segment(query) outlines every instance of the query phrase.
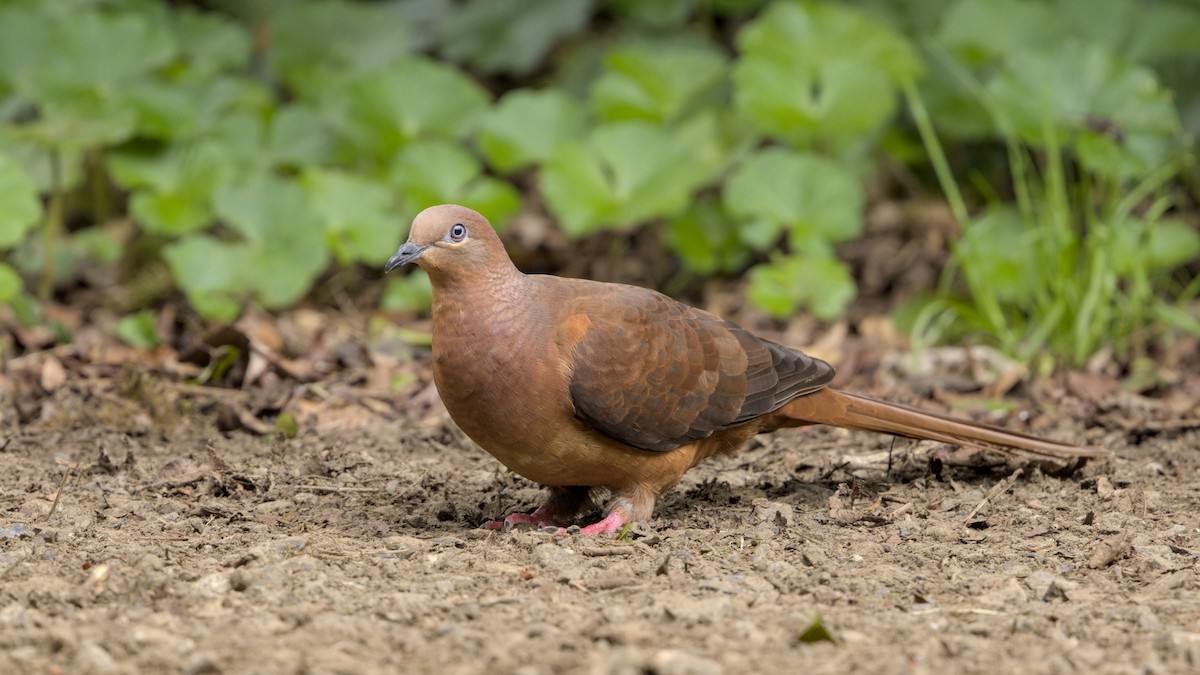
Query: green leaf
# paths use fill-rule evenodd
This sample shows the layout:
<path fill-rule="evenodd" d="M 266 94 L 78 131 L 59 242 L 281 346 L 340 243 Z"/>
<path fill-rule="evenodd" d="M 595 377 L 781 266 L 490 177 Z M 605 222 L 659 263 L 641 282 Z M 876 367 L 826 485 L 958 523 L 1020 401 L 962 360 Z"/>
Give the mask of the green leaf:
<path fill-rule="evenodd" d="M 1200 14 L 1193 3 L 1190 7 L 1185 3 L 1156 3 L 1148 4 L 1131 0 L 1058 0 L 1055 4 L 1055 11 L 1063 25 L 1072 28 L 1070 33 L 1076 37 L 1101 44 L 1111 51 L 1130 61 L 1150 65 L 1159 65 L 1173 57 L 1186 57 L 1200 54 L 1200 45 L 1194 37 L 1200 32 Z"/>
<path fill-rule="evenodd" d="M 173 277 L 186 294 L 193 307 L 207 319 L 230 323 L 241 311 L 240 296 L 243 292 L 244 283 L 242 277 L 243 272 L 248 270 L 249 257 L 247 248 L 231 243 L 223 242 L 202 234 L 192 234 L 184 237 L 164 247 L 163 254 Z"/>
<path fill-rule="evenodd" d="M 1040 256 L 1036 255 L 1036 233 L 1026 227 L 1017 209 L 1007 206 L 991 207 L 966 227 L 962 237 L 955 247 L 954 255 L 972 288 L 987 288 L 1000 302 L 1011 302 L 1019 306 L 1027 306 L 1036 290 L 1046 283 L 1046 275 L 1058 272 L 1043 269 Z"/>
<path fill-rule="evenodd" d="M 1039 147 L 1045 147 L 1047 131 L 1056 135 L 1059 143 L 1071 142 L 1081 137 L 1089 138 L 1080 148 L 1080 159 L 1088 169 L 1115 178 L 1132 178 L 1160 165 L 1174 149 L 1180 147 L 1180 124 L 1169 92 L 1161 88 L 1151 71 L 1122 63 L 1101 47 L 1069 41 L 1044 50 L 1021 52 L 1008 57 L 1001 73 L 987 84 L 987 90 L 999 112 L 1022 140 Z"/>
<path fill-rule="evenodd" d="M 557 215 L 564 230 L 572 236 L 581 236 L 597 229 L 630 226 L 656 217 L 670 217 L 681 213 L 689 204 L 694 191 L 711 179 L 720 168 L 693 143 L 683 131 L 673 131 L 643 122 L 625 122 L 600 126 L 591 133 L 586 143 L 568 142 L 560 145 L 542 169 L 542 193 L 550 209 Z"/>
<path fill-rule="evenodd" d="M 21 242 L 29 230 L 42 220 L 42 207 L 36 185 L 27 172 L 8 154 L 0 152 L 0 248 L 9 248 Z"/>
<path fill-rule="evenodd" d="M 114 327 L 114 334 L 125 343 L 138 348 L 149 349 L 156 347 L 159 343 L 156 326 L 156 316 L 154 311 L 147 309 L 126 316 L 119 320 Z"/>
<path fill-rule="evenodd" d="M 498 227 L 519 208 L 520 198 L 515 189 L 508 183 L 482 175 L 482 168 L 477 159 L 459 145 L 445 141 L 430 140 L 413 143 L 402 149 L 396 156 L 392 171 L 392 182 L 399 187 L 403 196 L 404 212 L 413 214 L 429 206 L 445 203 L 460 203 L 486 214 Z"/>
<path fill-rule="evenodd" d="M 246 28 L 215 13 L 198 11 L 188 7 L 176 7 L 170 13 L 170 26 L 189 70 L 206 74 L 225 71 L 238 72 L 249 66 L 252 46 L 250 34 Z"/>
<path fill-rule="evenodd" d="M 606 56 L 607 71 L 596 80 L 591 92 L 592 101 L 601 118 L 606 121 L 641 120 L 656 122 L 672 121 L 686 114 L 701 95 L 712 90 L 723 81 L 726 71 L 726 58 L 714 48 L 688 45 L 654 46 L 632 46 L 611 52 Z"/>
<path fill-rule="evenodd" d="M 840 164 L 813 154 L 801 154 L 782 148 L 771 148 L 755 154 L 735 169 L 724 187 L 724 204 L 731 215 L 750 224 L 742 240 L 761 250 L 775 243 L 779 233 L 788 231 L 793 248 L 800 250 L 822 250 L 831 242 L 846 241 L 859 235 L 862 223 L 863 195 L 857 180 Z"/>
<path fill-rule="evenodd" d="M 462 139 L 471 132 L 488 105 L 489 95 L 479 85 L 452 67 L 421 58 L 409 58 L 389 69 L 354 82 L 338 98 L 324 101 L 339 131 L 356 151 L 385 164 L 406 144 L 422 138 Z"/>
<path fill-rule="evenodd" d="M 46 45 L 52 44 L 53 19 L 45 12 L 45 4 L 25 3 L 0 5 L 0 80 L 7 83 L 17 91 L 26 94 L 35 91 L 44 59 L 44 50 Z"/>
<path fill-rule="evenodd" d="M 215 212 L 233 229 L 245 237 L 246 266 L 242 272 L 242 288 L 249 290 L 268 308 L 287 306 L 300 298 L 327 263 L 328 253 L 321 224 L 311 209 L 303 191 L 296 183 L 260 174 L 241 184 L 221 187 L 215 195 Z"/>
<path fill-rule="evenodd" d="M 274 166 L 302 167 L 324 163 L 328 154 L 329 140 L 325 123 L 317 113 L 306 105 L 293 104 L 277 108 L 271 116 L 264 139 L 264 148 L 271 158 Z"/>
<path fill-rule="evenodd" d="M 294 104 L 277 108 L 266 115 L 256 111 L 242 111 L 226 116 L 214 130 L 212 137 L 233 152 L 243 166 L 260 171 L 280 167 L 297 167 L 325 163 L 330 145 L 326 126 L 322 118 L 305 104 Z"/>
<path fill-rule="evenodd" d="M 81 258 L 90 258 L 106 265 L 115 265 L 119 263 L 125 252 L 126 243 L 117 231 L 121 228 L 119 224 L 114 227 L 102 225 L 95 225 L 73 232 L 68 245 L 78 250 Z"/>
<path fill-rule="evenodd" d="M 485 213 L 495 228 L 502 229 L 510 218 L 520 210 L 522 201 L 520 194 L 514 186 L 503 180 L 485 176 L 469 184 L 460 198 L 448 201 L 459 203 L 478 212 Z"/>
<path fill-rule="evenodd" d="M 177 54 L 177 45 L 165 22 L 165 14 L 155 11 L 109 13 L 88 10 L 64 15 L 54 22 L 53 34 L 54 57 L 43 60 L 39 69 L 37 87 L 43 93 L 59 91 L 65 89 L 91 91 L 103 96 L 117 95 L 121 84 L 131 81 L 169 62 Z"/>
<path fill-rule="evenodd" d="M 1150 268 L 1162 270 L 1172 270 L 1200 258 L 1200 231 L 1180 219 L 1169 219 L 1150 224 L 1149 238 L 1143 250 Z"/>
<path fill-rule="evenodd" d="M 646 2 L 642 0 L 609 0 L 607 4 L 610 10 L 618 13 L 623 21 L 630 21 L 650 27 L 660 29 L 677 28 L 686 22 L 695 9 L 696 0 L 657 0 L 653 2 Z"/>
<path fill-rule="evenodd" d="M 504 2 L 489 0 L 470 0 L 439 27 L 440 55 L 449 60 L 468 64 L 476 71 L 487 73 L 507 73 L 520 76 L 532 72 L 557 42 L 584 29 L 591 15 L 594 0 L 511 0 Z"/>
<path fill-rule="evenodd" d="M 4 262 L 0 262 L 0 303 L 12 303 L 20 294 L 23 287 L 21 278 L 13 268 Z"/>
<path fill-rule="evenodd" d="M 164 191 L 141 190 L 131 196 L 129 210 L 135 221 L 147 231 L 173 236 L 202 229 L 212 220 L 212 214 L 207 199 L 207 195 L 190 193 L 190 191 Z"/>
<path fill-rule="evenodd" d="M 750 271 L 749 299 L 758 307 L 778 318 L 788 317 L 799 307 L 806 307 L 817 317 L 824 320 L 832 320 L 840 317 L 849 301 L 853 299 L 856 289 L 852 276 L 844 264 L 831 255 L 795 255 L 777 258 L 768 263 L 757 266 Z"/>
<path fill-rule="evenodd" d="M 602 161 L 587 144 L 577 141 L 570 141 L 560 144 L 542 168 L 541 179 L 541 191 L 549 209 L 558 217 L 560 226 L 572 237 L 580 237 L 603 226 L 618 227 L 626 224 L 619 221 L 620 202 L 614 192 Z"/>
<path fill-rule="evenodd" d="M 399 230 L 394 212 L 395 197 L 386 185 L 357 175 L 336 170 L 314 169 L 307 170 L 302 176 L 301 183 L 315 212 L 322 221 L 326 242 L 340 264 L 345 265 L 359 261 L 374 264 L 384 263 L 393 249 Z"/>
<path fill-rule="evenodd" d="M 14 37 L 16 49 L 32 47 L 30 54 L 16 54 L 8 48 L 0 50 L 0 72 L 6 73 L 15 91 L 38 107 L 36 121 L 19 126 L 21 133 L 46 147 L 72 150 L 122 142 L 132 136 L 137 116 L 129 101 L 129 87 L 173 59 L 178 50 L 165 22 L 165 10 L 149 6 L 138 12 L 101 12 L 92 7 L 74 9 L 63 3 L 41 3 L 38 15 L 10 9 L 0 16 L 0 42 Z M 14 35 L 9 32 L 29 31 L 29 35 Z"/>
<path fill-rule="evenodd" d="M 381 308 L 388 311 L 399 311 L 422 312 L 428 310 L 432 303 L 432 288 L 428 275 L 423 273 L 415 273 L 404 276 L 393 278 L 389 280 L 380 301 Z"/>
<path fill-rule="evenodd" d="M 740 33 L 737 42 L 742 54 L 733 71 L 735 105 L 763 132 L 798 145 L 810 145 L 818 137 L 844 144 L 855 142 L 893 116 L 897 108 L 898 84 L 916 78 L 922 67 L 912 47 L 898 33 L 854 10 L 839 5 L 780 2 L 772 5 Z"/>
<path fill-rule="evenodd" d="M 525 168 L 533 164 L 544 162 L 560 142 L 581 136 L 584 128 L 584 112 L 582 106 L 565 93 L 555 89 L 537 90 L 519 89 L 507 93 L 482 121 L 477 139 L 481 151 L 489 163 L 500 171 L 509 172 Z"/>
<path fill-rule="evenodd" d="M 831 634 L 824 625 L 821 616 L 818 614 L 813 621 L 798 637 L 798 641 L 804 644 L 812 644 L 820 642 L 836 642 Z"/>
<path fill-rule="evenodd" d="M 688 268 L 702 274 L 709 274 L 719 271 L 733 271 L 746 264 L 750 253 L 739 239 L 737 225 L 714 204 L 707 202 L 699 202 L 682 215 L 672 220 L 667 231 L 667 240 L 673 250 Z"/>
<path fill-rule="evenodd" d="M 299 433 L 299 427 L 294 414 L 289 411 L 283 411 L 278 416 L 275 423 L 275 432 L 282 434 L 288 438 L 293 438 Z"/>
<path fill-rule="evenodd" d="M 406 203 L 410 205 L 410 210 L 420 210 L 426 206 L 444 202 L 458 194 L 473 180 L 482 174 L 482 168 L 474 156 L 455 143 L 431 140 L 414 143 L 401 150 L 396 156 L 392 174 L 394 183 L 402 189 Z"/>
<path fill-rule="evenodd" d="M 128 188 L 138 188 L 130 198 L 130 213 L 139 224 L 148 231 L 168 236 L 176 236 L 203 228 L 212 221 L 211 201 L 214 191 L 220 186 L 233 181 L 238 172 L 233 159 L 223 145 L 209 141 L 172 145 L 165 152 L 147 156 L 132 151 L 109 153 L 106 160 L 110 171 L 118 183 Z"/>
<path fill-rule="evenodd" d="M 409 22 L 388 3 L 373 4 L 335 0 L 319 0 L 312 2 L 283 2 L 265 18 L 272 38 L 267 62 L 297 91 L 305 92 L 329 76 L 342 77 L 379 71 L 388 68 L 401 69 L 405 67 L 399 63 L 414 47 Z"/>
<path fill-rule="evenodd" d="M 1060 21 L 1060 16 L 1051 3 L 1022 0 L 960 0 L 951 5 L 944 14 L 937 35 L 938 40 L 968 63 L 979 64 L 990 62 L 1031 48 L 1035 49 L 1059 41 L 1067 30 Z"/>
<path fill-rule="evenodd" d="M 191 140 L 220 127 L 234 110 L 245 112 L 264 109 L 275 104 L 269 99 L 270 94 L 261 84 L 246 78 L 224 75 L 216 76 L 187 74 L 171 80 L 147 79 L 136 81 L 125 88 L 126 103 L 136 114 L 136 128 L 140 136 L 167 141 Z"/>
<path fill-rule="evenodd" d="M 98 146 L 117 144 L 129 139 L 134 131 L 137 118 L 136 111 L 122 101 L 97 98 L 89 92 L 72 99 L 45 104 L 40 109 L 41 116 L 34 122 L 14 127 L 22 137 L 33 141 L 43 148 L 50 148 L 67 154 L 85 151 Z"/>

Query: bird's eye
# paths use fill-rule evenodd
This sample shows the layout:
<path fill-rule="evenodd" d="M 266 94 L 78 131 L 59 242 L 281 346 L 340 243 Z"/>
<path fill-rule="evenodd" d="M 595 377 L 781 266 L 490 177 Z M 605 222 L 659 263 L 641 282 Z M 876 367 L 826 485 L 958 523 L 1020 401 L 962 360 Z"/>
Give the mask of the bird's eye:
<path fill-rule="evenodd" d="M 449 231 L 449 237 L 452 241 L 459 242 L 464 240 L 467 235 L 467 229 L 462 223 L 457 223 L 452 226 Z"/>

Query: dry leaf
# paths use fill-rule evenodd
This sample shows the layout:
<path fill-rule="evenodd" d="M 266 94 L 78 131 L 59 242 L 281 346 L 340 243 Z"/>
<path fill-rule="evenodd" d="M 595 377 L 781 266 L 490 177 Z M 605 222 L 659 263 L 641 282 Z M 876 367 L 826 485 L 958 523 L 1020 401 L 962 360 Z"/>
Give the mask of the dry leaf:
<path fill-rule="evenodd" d="M 1100 569 L 1108 566 L 1127 553 L 1130 547 L 1129 535 L 1125 533 L 1119 533 L 1100 542 L 1089 559 L 1088 566 L 1093 569 Z"/>

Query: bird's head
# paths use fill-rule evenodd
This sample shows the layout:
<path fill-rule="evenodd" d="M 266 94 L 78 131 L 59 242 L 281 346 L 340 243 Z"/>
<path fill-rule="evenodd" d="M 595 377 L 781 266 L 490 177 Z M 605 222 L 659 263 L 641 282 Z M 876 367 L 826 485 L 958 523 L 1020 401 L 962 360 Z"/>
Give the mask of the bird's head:
<path fill-rule="evenodd" d="M 511 263 L 501 241 L 486 218 L 471 209 L 456 205 L 447 204 L 428 208 L 417 215 L 412 224 L 408 239 L 386 263 L 385 273 L 414 262 L 428 272 L 435 281 L 440 278 L 461 278 L 511 267 Z"/>

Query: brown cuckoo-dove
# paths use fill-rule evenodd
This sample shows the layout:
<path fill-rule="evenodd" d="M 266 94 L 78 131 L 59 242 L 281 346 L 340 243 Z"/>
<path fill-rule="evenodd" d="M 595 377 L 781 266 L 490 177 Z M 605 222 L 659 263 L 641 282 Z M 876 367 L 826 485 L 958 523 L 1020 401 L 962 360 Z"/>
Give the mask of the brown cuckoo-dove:
<path fill-rule="evenodd" d="M 433 371 L 436 387 L 451 417 L 470 438 L 513 471 L 550 489 L 550 498 L 532 513 L 518 513 L 485 525 L 496 529 L 521 524 L 560 528 L 586 504 L 592 490 L 602 488 L 610 494 L 602 519 L 581 529 L 586 534 L 611 533 L 650 516 L 656 500 L 692 467 L 710 456 L 737 451 L 754 435 L 786 427 L 822 424 L 963 445 L 1015 449 L 1056 457 L 1097 457 L 1103 452 L 875 400 L 828 387 L 835 371 L 828 363 L 757 336 L 722 318 L 642 287 L 519 272 L 484 216 L 458 205 L 440 205 L 425 210 L 414 219 L 408 239 L 386 265 L 386 271 L 414 262 L 428 273 L 433 289 Z"/>

